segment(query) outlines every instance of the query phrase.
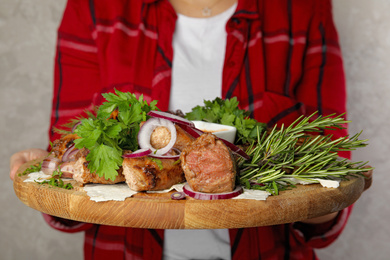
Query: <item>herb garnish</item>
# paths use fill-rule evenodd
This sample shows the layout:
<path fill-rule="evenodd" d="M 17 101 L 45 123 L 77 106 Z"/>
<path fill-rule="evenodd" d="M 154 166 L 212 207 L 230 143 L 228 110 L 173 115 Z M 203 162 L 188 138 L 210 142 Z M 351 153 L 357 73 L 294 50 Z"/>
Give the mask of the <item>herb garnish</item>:
<path fill-rule="evenodd" d="M 308 132 L 319 132 L 324 129 L 332 129 L 343 128 L 342 125 L 350 122 L 344 120 L 341 116 L 331 117 L 332 115 L 323 117 L 319 116 L 311 121 L 315 114 L 305 118 L 301 117 L 288 127 L 279 129 L 275 126 L 269 133 L 258 131 L 258 140 L 248 148 L 247 153 L 251 158 L 249 161 L 239 160 L 238 165 L 240 170 L 239 179 L 240 182 L 245 188 L 265 190 L 276 196 L 280 191 L 291 188 L 296 184 L 296 180 L 301 180 L 313 183 L 319 183 L 312 178 L 329 179 L 344 179 L 348 176 L 358 175 L 373 168 L 363 168 L 368 162 L 352 162 L 346 159 L 339 159 L 337 152 L 342 151 L 350 151 L 367 145 L 365 140 L 358 140 L 360 133 L 349 138 L 348 136 L 339 138 L 335 140 L 331 140 L 331 136 L 313 135 L 309 137 Z M 299 144 L 298 141 L 303 139 L 303 143 Z"/>
<path fill-rule="evenodd" d="M 55 132 L 61 135 L 64 135 L 71 134 L 75 127 L 79 124 L 80 124 L 80 121 L 84 119 L 89 118 L 95 119 L 96 117 L 97 109 L 99 108 L 95 107 L 91 110 L 93 111 L 86 110 L 84 111 L 84 115 L 81 115 L 75 118 L 68 120 L 70 121 L 66 123 L 59 128 L 54 127 L 53 130 Z M 52 144 L 50 144 L 50 147 L 52 147 Z"/>
<path fill-rule="evenodd" d="M 250 118 L 250 112 L 242 109 L 238 108 L 239 103 L 236 97 L 232 97 L 234 98 L 224 100 L 220 98 L 217 98 L 211 101 L 204 100 L 204 106 L 197 106 L 184 116 L 189 120 L 200 120 L 213 123 L 217 123 L 225 125 L 233 126 L 237 128 L 237 136 L 235 142 L 237 144 L 244 144 L 249 143 L 256 141 L 257 135 L 257 131 L 262 131 L 266 129 L 266 124 L 258 122 L 254 119 Z"/>
<path fill-rule="evenodd" d="M 138 99 L 134 94 L 121 92 L 115 89 L 115 93 L 106 93 L 102 95 L 107 101 L 98 108 L 96 118 L 81 119 L 81 124 L 76 127 L 75 132 L 80 138 L 74 141 L 75 147 L 79 149 L 86 148 L 90 150 L 90 152 L 85 159 L 89 162 L 88 166 L 89 170 L 108 180 L 109 179 L 114 180 L 118 173 L 117 171 L 122 164 L 123 160 L 122 156 L 123 150 L 130 150 L 134 151 L 138 149 L 137 137 L 140 127 L 140 123 L 148 119 L 147 113 L 158 108 L 156 106 L 157 101 L 153 101 L 149 104 L 144 100 L 142 94 Z"/>
<path fill-rule="evenodd" d="M 30 167 L 23 171 L 23 173 L 21 173 L 17 176 L 21 176 L 29 174 L 35 172 L 39 172 L 41 170 L 42 162 L 36 164 L 34 164 L 30 166 Z"/>
<path fill-rule="evenodd" d="M 70 190 L 71 189 L 73 189 L 73 187 L 71 183 L 67 183 L 66 185 L 62 179 L 61 180 L 62 172 L 59 167 L 58 170 L 55 170 L 52 175 L 52 177 L 48 180 L 47 180 L 40 182 L 35 181 L 36 183 L 41 184 L 47 184 L 53 186 Z M 59 176 L 58 177 L 58 178 L 55 177 Z"/>
<path fill-rule="evenodd" d="M 157 167 L 158 165 L 159 170 L 163 170 L 163 165 L 161 160 L 156 158 L 150 157 L 148 157 L 149 159 L 155 163 L 156 163 Z"/>

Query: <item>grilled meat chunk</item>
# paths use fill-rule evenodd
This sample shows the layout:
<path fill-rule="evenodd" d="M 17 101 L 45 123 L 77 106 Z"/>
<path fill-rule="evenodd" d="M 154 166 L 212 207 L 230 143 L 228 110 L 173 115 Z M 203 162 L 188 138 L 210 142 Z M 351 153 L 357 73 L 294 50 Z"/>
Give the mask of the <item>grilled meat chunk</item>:
<path fill-rule="evenodd" d="M 181 165 L 187 181 L 191 188 L 195 191 L 210 193 L 217 193 L 233 191 L 235 187 L 236 171 L 236 163 L 229 148 L 221 141 L 217 139 L 215 135 L 207 133 L 197 138 L 192 144 L 183 149 L 180 157 L 181 161 Z"/>
<path fill-rule="evenodd" d="M 87 167 L 88 166 L 88 162 L 86 161 L 85 157 L 80 157 L 77 161 L 71 162 L 68 163 L 73 164 L 73 179 L 82 184 L 92 183 L 107 184 L 113 184 L 123 182 L 125 181 L 125 177 L 122 173 L 122 168 L 119 169 L 117 177 L 113 180 L 107 180 L 103 177 L 101 177 L 94 173 L 91 173 Z"/>
<path fill-rule="evenodd" d="M 184 174 L 181 168 L 180 164 L 176 163 L 176 160 L 172 159 L 157 159 L 162 162 L 160 166 L 154 159 L 148 157 L 141 157 L 137 158 L 125 158 L 122 165 L 123 169 L 123 174 L 130 189 L 137 191 L 159 190 L 163 190 L 171 187 L 172 185 L 184 182 L 185 181 Z"/>
<path fill-rule="evenodd" d="M 68 134 L 58 139 L 53 142 L 52 153 L 54 153 L 54 156 L 59 159 L 61 160 L 63 155 L 68 148 L 72 145 L 74 140 L 80 138 L 78 135 L 74 134 Z"/>
<path fill-rule="evenodd" d="M 195 138 L 176 124 L 175 125 L 176 130 L 177 134 L 177 138 L 174 147 L 181 151 L 187 146 L 193 142 L 194 140 L 195 142 Z"/>

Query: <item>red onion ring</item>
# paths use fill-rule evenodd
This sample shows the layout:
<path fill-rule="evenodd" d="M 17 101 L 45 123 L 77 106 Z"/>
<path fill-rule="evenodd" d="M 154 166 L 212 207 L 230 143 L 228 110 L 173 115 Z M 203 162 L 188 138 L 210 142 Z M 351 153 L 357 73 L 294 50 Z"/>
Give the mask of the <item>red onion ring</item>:
<path fill-rule="evenodd" d="M 151 150 L 155 155 L 163 155 L 170 151 L 174 145 L 176 141 L 177 136 L 176 129 L 174 125 L 171 121 L 165 119 L 159 118 L 151 118 L 145 122 L 140 129 L 139 133 L 138 134 L 138 143 L 141 149 L 142 149 L 146 148 Z M 168 144 L 164 147 L 160 149 L 156 149 L 152 146 L 150 142 L 150 138 L 155 128 L 159 127 L 160 126 L 166 127 L 170 132 L 171 136 L 171 138 Z"/>
<path fill-rule="evenodd" d="M 121 157 L 128 158 L 137 158 L 150 155 L 152 153 L 151 149 L 147 148 L 143 148 L 131 153 L 127 153 L 123 154 L 123 156 Z"/>
<path fill-rule="evenodd" d="M 190 134 L 192 137 L 197 138 L 201 136 L 201 135 L 205 133 L 201 130 L 195 127 L 189 126 L 181 126 L 183 130 Z"/>
<path fill-rule="evenodd" d="M 159 111 L 151 111 L 147 114 L 152 117 L 165 119 L 181 125 L 184 125 L 194 127 L 194 123 L 186 119 L 176 115 L 170 113 Z"/>
<path fill-rule="evenodd" d="M 247 160 L 251 159 L 249 158 L 251 157 L 247 154 L 241 149 L 237 146 L 224 139 L 220 138 L 217 139 L 221 140 L 227 147 L 229 147 L 232 152 L 235 153 L 240 156 Z"/>
<path fill-rule="evenodd" d="M 220 193 L 206 193 L 193 191 L 190 186 L 187 183 L 183 188 L 183 192 L 187 195 L 195 199 L 204 200 L 213 200 L 226 199 L 230 199 L 235 197 L 243 193 L 243 190 L 241 186 L 237 186 L 232 192 Z"/>
<path fill-rule="evenodd" d="M 43 160 L 41 168 L 41 171 L 48 175 L 52 175 L 55 170 L 57 170 L 59 165 L 60 165 L 61 161 L 57 158 L 50 156 L 48 157 L 47 157 Z"/>
<path fill-rule="evenodd" d="M 227 147 L 229 147 L 231 151 L 237 154 L 247 160 L 251 159 L 250 158 L 249 155 L 246 154 L 245 151 L 244 151 L 237 146 L 230 142 L 224 139 L 220 138 L 217 139 L 221 140 Z M 195 138 L 197 138 L 203 134 L 204 132 L 201 130 L 197 128 L 189 126 L 182 126 L 183 130 L 184 130 L 188 133 Z"/>
<path fill-rule="evenodd" d="M 174 200 L 180 200 L 185 199 L 186 196 L 184 192 L 175 192 L 171 194 L 171 199 Z"/>
<path fill-rule="evenodd" d="M 152 153 L 148 155 L 150 156 L 149 157 L 160 159 L 173 159 L 178 160 L 180 158 L 180 154 L 178 155 L 156 155 Z"/>
<path fill-rule="evenodd" d="M 150 152 L 149 157 L 160 159 L 173 159 L 177 160 L 181 157 L 180 156 L 181 151 L 180 150 L 176 148 L 172 148 L 169 152 L 163 155 L 157 155 L 153 153 L 151 153 Z"/>
<path fill-rule="evenodd" d="M 60 166 L 61 173 L 62 173 L 61 177 L 64 178 L 73 178 L 74 170 L 74 163 L 76 162 L 63 162 Z"/>
<path fill-rule="evenodd" d="M 66 162 L 70 161 L 75 160 L 75 156 L 78 151 L 78 149 L 75 149 L 75 144 L 71 144 L 68 148 L 64 153 L 62 157 L 62 161 L 65 162 Z"/>
<path fill-rule="evenodd" d="M 249 181 L 251 186 L 265 186 L 265 184 L 256 182 L 256 181 L 251 180 Z"/>
<path fill-rule="evenodd" d="M 72 127 L 71 132 L 74 133 L 74 132 L 79 125 L 83 123 L 80 121 L 78 122 Z"/>

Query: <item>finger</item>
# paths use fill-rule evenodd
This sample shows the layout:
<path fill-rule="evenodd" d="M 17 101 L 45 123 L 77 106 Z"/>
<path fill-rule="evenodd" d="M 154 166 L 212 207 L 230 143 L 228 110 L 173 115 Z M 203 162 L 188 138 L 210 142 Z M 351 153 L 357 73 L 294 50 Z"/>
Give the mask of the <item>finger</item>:
<path fill-rule="evenodd" d="M 42 149 L 34 148 L 33 149 L 29 149 L 21 151 L 12 155 L 10 161 L 10 177 L 13 181 L 17 171 L 20 167 L 21 166 L 29 161 L 37 159 L 47 155 L 49 153 L 48 152 Z"/>
<path fill-rule="evenodd" d="M 372 183 L 373 170 L 371 169 L 367 171 L 362 173 L 365 177 L 364 182 L 365 180 L 364 187 L 364 191 L 365 191 L 371 187 Z M 368 168 L 372 168 L 369 166 L 365 167 Z"/>
<path fill-rule="evenodd" d="M 367 178 L 372 178 L 373 170 L 369 170 L 365 172 L 362 172 L 363 175 Z"/>
<path fill-rule="evenodd" d="M 20 168 L 20 166 L 27 162 L 27 160 L 24 156 L 20 156 L 15 158 L 11 158 L 10 169 L 10 176 L 11 180 L 14 180 L 14 178 L 18 169 Z"/>
<path fill-rule="evenodd" d="M 305 220 L 301 221 L 300 222 L 308 224 L 321 224 L 332 220 L 336 218 L 338 214 L 338 212 L 335 212 L 322 216 Z"/>
<path fill-rule="evenodd" d="M 42 149 L 35 148 L 33 149 L 26 150 L 26 157 L 28 161 L 34 160 L 45 156 L 49 153 L 47 151 Z"/>

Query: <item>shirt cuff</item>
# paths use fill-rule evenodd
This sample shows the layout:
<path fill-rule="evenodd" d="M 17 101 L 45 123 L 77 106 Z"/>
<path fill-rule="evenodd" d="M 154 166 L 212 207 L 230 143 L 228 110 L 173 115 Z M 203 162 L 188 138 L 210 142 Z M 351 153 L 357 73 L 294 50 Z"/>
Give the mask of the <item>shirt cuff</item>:
<path fill-rule="evenodd" d="M 75 221 L 53 216 L 43 213 L 42 214 L 44 219 L 51 227 L 60 231 L 70 233 L 74 233 L 87 230 L 93 227 L 94 224 L 90 223 L 86 223 Z"/>
<path fill-rule="evenodd" d="M 352 205 L 340 211 L 336 218 L 330 221 L 320 224 L 307 224 L 298 222 L 290 225 L 291 229 L 296 239 L 301 243 L 314 248 L 323 248 L 329 245 L 335 241 L 342 232 L 346 225 L 349 217 L 352 211 L 353 205 Z"/>

